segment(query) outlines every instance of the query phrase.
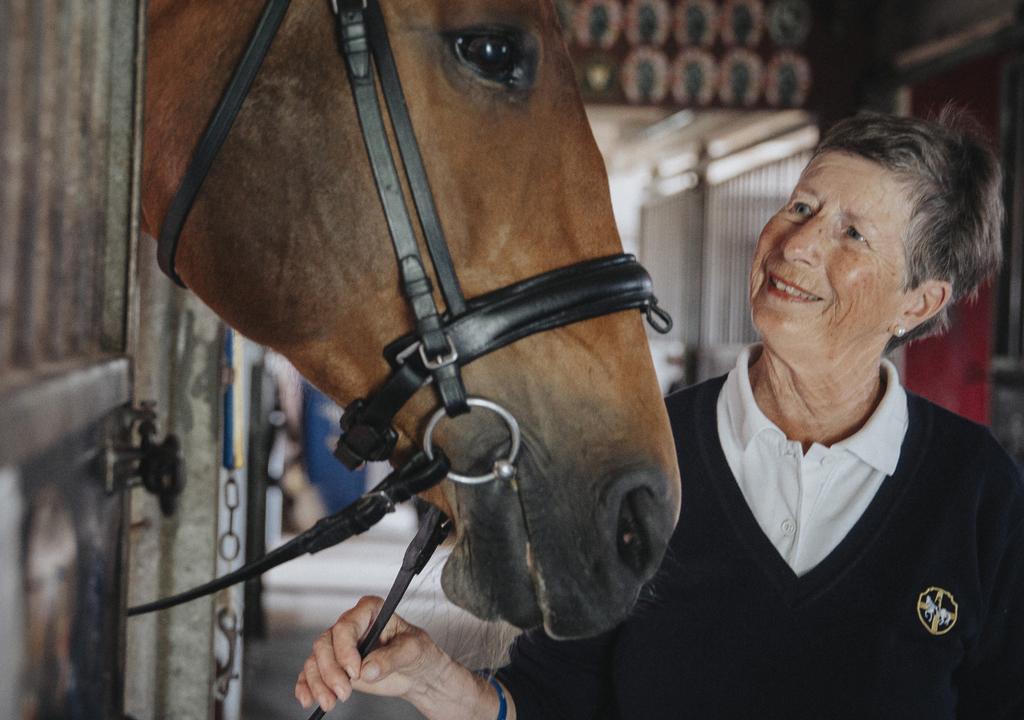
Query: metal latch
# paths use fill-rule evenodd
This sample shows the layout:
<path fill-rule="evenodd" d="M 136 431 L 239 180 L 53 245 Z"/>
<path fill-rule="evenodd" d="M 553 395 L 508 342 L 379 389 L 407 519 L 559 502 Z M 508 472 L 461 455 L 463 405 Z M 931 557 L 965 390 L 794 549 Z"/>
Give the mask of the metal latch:
<path fill-rule="evenodd" d="M 168 433 L 160 444 L 154 440 L 157 434 L 155 404 L 151 402 L 144 402 L 138 407 L 125 406 L 115 413 L 115 426 L 109 434 L 104 454 L 104 474 L 107 493 L 121 492 L 140 485 L 159 498 L 160 509 L 165 516 L 172 516 L 176 508 L 177 496 L 182 492 L 185 482 L 184 462 L 181 456 L 179 439 L 174 435 Z"/>
<path fill-rule="evenodd" d="M 228 655 L 226 660 L 223 664 L 219 659 L 215 659 L 216 674 L 215 679 L 215 694 L 218 701 L 223 701 L 228 695 L 231 682 L 239 678 L 239 673 L 236 667 L 236 648 L 238 644 L 238 618 L 233 608 L 221 606 L 217 614 L 217 624 L 227 641 L 228 647 Z"/>

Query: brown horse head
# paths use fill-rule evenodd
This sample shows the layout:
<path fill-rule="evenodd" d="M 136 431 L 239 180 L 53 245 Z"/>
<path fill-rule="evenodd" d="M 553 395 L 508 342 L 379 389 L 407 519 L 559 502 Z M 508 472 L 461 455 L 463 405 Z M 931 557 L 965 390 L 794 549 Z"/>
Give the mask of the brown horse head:
<path fill-rule="evenodd" d="M 455 519 L 458 533 L 441 581 L 450 599 L 483 618 L 502 618 L 523 627 L 543 624 L 553 636 L 582 636 L 607 628 L 629 611 L 641 584 L 656 570 L 678 513 L 679 487 L 673 444 L 638 312 L 622 312 L 531 336 L 469 364 L 462 373 L 469 393 L 496 401 L 516 415 L 524 434 L 516 479 L 477 486 L 442 484 L 427 497 Z M 410 313 L 400 296 L 395 261 L 372 179 L 327 0 L 295 0 L 182 233 L 176 268 L 186 284 L 235 329 L 285 355 L 310 380 L 342 405 L 365 395 L 389 373 L 380 348 L 413 327 Z M 405 0 L 385 3 L 383 13 L 431 186 L 463 290 L 470 298 L 552 269 L 620 251 L 604 169 L 588 125 L 551 0 Z M 150 0 L 143 209 L 145 226 L 152 235 L 159 226 L 193 148 L 256 21 L 259 9 L 250 0 Z M 502 454 L 509 439 L 504 425 L 488 412 L 478 410 L 440 423 L 435 437 L 459 472 L 480 472 Z M 421 390 L 396 418 L 403 455 L 421 443 L 425 423 L 437 404 L 429 386 Z"/>

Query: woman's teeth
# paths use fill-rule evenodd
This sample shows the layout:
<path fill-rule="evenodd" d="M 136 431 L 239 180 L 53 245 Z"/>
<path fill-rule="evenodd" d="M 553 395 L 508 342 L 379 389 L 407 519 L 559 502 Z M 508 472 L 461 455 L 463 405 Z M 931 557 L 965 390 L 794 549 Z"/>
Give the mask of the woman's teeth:
<path fill-rule="evenodd" d="M 772 286 L 796 298 L 812 301 L 821 299 L 816 296 L 811 295 L 785 283 L 771 275 L 768 280 Z"/>

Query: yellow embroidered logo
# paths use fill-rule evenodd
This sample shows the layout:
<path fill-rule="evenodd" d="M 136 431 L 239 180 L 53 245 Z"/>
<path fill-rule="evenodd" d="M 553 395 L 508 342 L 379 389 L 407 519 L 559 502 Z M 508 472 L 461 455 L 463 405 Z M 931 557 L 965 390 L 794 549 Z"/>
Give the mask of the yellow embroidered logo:
<path fill-rule="evenodd" d="M 933 586 L 920 593 L 917 604 L 917 616 L 929 633 L 936 635 L 942 635 L 950 631 L 956 622 L 958 606 L 949 590 Z"/>

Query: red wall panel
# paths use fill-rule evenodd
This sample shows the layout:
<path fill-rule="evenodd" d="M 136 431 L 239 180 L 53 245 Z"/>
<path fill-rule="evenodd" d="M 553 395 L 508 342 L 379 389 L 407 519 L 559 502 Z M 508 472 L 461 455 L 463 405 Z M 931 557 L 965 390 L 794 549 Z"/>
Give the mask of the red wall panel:
<path fill-rule="evenodd" d="M 951 327 L 945 335 L 913 343 L 906 348 L 904 382 L 909 389 L 962 415 L 982 423 L 989 423 L 990 371 L 992 349 L 993 309 L 991 286 L 980 289 L 976 300 L 962 300 L 951 311 Z M 972 60 L 911 87 L 911 108 L 913 116 L 928 117 L 936 115 L 949 101 L 968 110 L 997 147 L 999 138 L 1000 89 L 1002 68 L 1006 59 L 1001 53 Z"/>

